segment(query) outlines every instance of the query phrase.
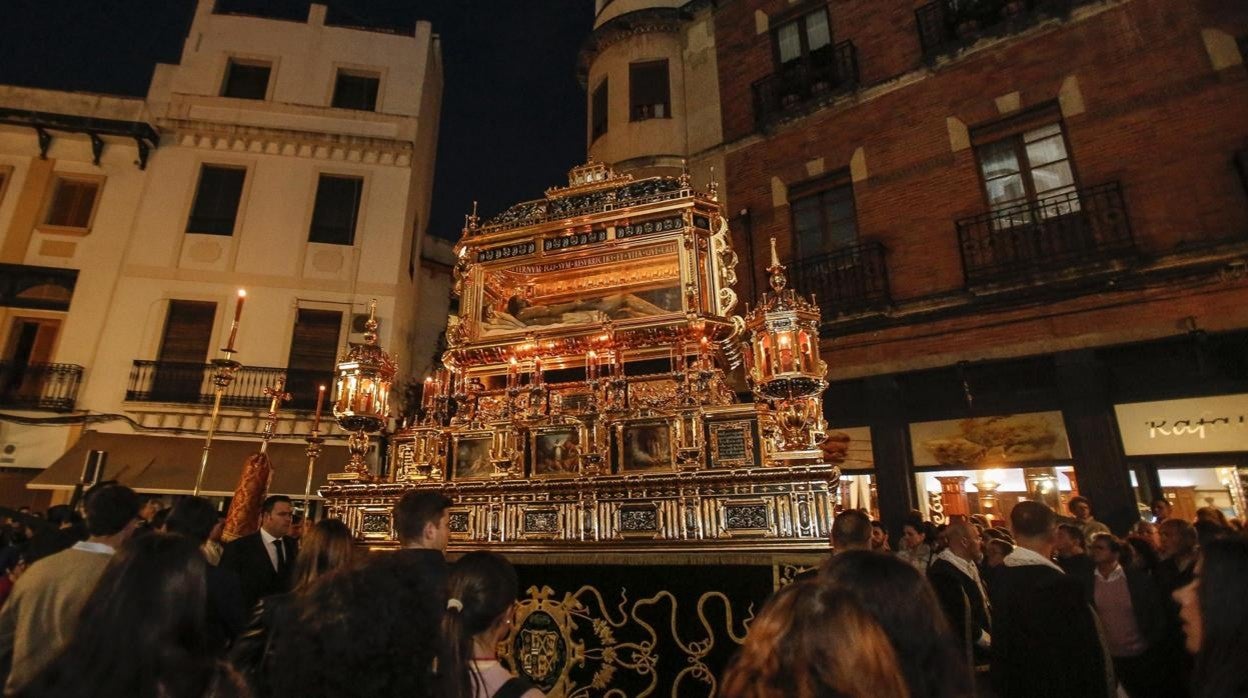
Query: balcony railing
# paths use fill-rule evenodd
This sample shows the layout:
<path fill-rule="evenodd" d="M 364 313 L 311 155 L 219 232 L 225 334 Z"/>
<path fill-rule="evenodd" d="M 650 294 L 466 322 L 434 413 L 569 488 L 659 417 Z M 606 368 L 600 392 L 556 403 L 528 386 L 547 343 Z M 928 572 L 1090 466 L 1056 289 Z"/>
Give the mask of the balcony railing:
<path fill-rule="evenodd" d="M 778 72 L 757 81 L 753 84 L 756 124 L 760 130 L 782 119 L 799 115 L 819 106 L 825 100 L 857 87 L 859 76 L 856 48 L 850 40 L 812 52 L 806 59 L 781 68 Z"/>
<path fill-rule="evenodd" d="M 133 364 L 126 394 L 126 401 L 190 405 L 211 405 L 215 396 L 213 380 L 214 368 L 212 364 L 166 362 L 135 360 Z M 285 390 L 292 395 L 291 401 L 283 404 L 283 410 L 314 410 L 319 385 L 332 386 L 333 371 L 244 366 L 236 372 L 234 378 L 223 394 L 222 405 L 228 407 L 255 409 L 268 408 L 271 399 L 264 395 L 265 388 L 272 387 L 279 377 L 285 377 Z"/>
<path fill-rule="evenodd" d="M 984 36 L 1002 35 L 1017 32 L 1047 17 L 1066 17 L 1073 7 L 1094 0 L 937 0 L 921 6 L 915 11 L 918 34 L 924 57 L 930 60 L 940 55 L 952 52 L 972 43 Z"/>
<path fill-rule="evenodd" d="M 83 373 L 83 367 L 77 365 L 56 363 L 24 363 L 0 360 L 0 407 L 68 412 L 73 410 Z"/>
<path fill-rule="evenodd" d="M 877 242 L 867 242 L 821 255 L 793 261 L 788 267 L 794 288 L 805 294 L 814 293 L 826 321 L 838 315 L 887 306 L 891 301 L 884 246 Z"/>
<path fill-rule="evenodd" d="M 960 220 L 956 223 L 963 266 L 967 285 L 1019 281 L 1046 276 L 1134 256 L 1136 250 L 1121 189 L 1119 182 L 1111 182 L 1037 200 L 1000 208 L 996 211 Z"/>

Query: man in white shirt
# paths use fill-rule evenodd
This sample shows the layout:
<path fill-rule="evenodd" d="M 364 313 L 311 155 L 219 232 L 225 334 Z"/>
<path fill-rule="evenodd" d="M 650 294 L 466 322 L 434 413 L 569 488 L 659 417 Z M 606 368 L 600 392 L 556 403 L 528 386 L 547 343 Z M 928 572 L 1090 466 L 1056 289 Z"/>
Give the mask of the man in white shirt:
<path fill-rule="evenodd" d="M 89 538 L 68 549 L 43 559 L 30 567 L 17 582 L 0 615 L 0 657 L 10 668 L 4 687 L 5 696 L 18 691 L 34 678 L 70 639 L 85 603 L 116 549 L 129 538 L 138 525 L 139 498 L 129 487 L 108 481 L 97 486 L 84 497 Z"/>

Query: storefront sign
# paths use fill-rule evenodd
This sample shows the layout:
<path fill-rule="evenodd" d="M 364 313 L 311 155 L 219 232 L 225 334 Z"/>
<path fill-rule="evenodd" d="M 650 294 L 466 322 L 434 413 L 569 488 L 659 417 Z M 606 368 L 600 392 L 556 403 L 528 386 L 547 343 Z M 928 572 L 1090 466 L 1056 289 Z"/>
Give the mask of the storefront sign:
<path fill-rule="evenodd" d="M 913 462 L 915 466 L 947 466 L 963 469 L 997 468 L 1020 464 L 1028 464 L 1067 460 L 1071 457 L 1068 440 L 1061 413 L 1055 411 L 916 423 L 910 424 Z"/>
<path fill-rule="evenodd" d="M 1129 455 L 1151 455 L 1234 452 L 1248 451 L 1248 394 L 1233 395 L 1114 405 L 1125 453 Z"/>

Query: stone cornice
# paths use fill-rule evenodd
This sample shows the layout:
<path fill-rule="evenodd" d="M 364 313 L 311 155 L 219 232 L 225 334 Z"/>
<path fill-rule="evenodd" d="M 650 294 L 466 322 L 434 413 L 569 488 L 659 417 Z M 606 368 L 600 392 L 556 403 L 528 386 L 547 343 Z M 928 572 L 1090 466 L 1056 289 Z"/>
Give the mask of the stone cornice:
<path fill-rule="evenodd" d="M 175 119 L 162 119 L 157 123 L 166 142 L 182 146 L 209 150 L 256 154 L 279 155 L 373 165 L 411 167 L 414 144 L 408 141 L 371 137 L 316 133 Z"/>

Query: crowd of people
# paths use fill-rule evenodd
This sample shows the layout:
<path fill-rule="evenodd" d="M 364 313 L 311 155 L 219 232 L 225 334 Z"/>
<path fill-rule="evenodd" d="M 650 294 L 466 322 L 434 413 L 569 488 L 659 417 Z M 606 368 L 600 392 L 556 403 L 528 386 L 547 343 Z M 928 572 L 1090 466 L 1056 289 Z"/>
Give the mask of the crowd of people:
<path fill-rule="evenodd" d="M 518 591 L 517 572 L 503 556 L 480 550 L 446 562 L 450 500 L 437 492 L 407 492 L 393 508 L 399 551 L 364 555 L 343 523 L 332 518 L 304 525 L 285 496 L 265 499 L 257 532 L 221 545 L 221 515 L 207 499 L 186 496 L 168 510 L 146 503 L 126 486 L 109 482 L 88 491 L 80 508 L 54 507 L 39 520 L 24 511 L 6 520 L 0 535 L 0 671 L 6 696 L 128 696 L 162 698 L 301 696 L 435 696 L 451 698 L 542 698 L 541 690 L 509 672 L 498 656 L 498 645 L 513 629 Z M 1092 517 L 1092 503 L 1076 496 L 1067 519 L 1040 502 L 1022 501 L 1010 510 L 1008 526 L 973 517 L 935 526 L 914 512 L 897 532 L 901 550 L 893 554 L 885 527 L 857 509 L 839 513 L 831 526 L 832 553 L 823 565 L 778 590 L 751 622 L 746 641 L 717 680 L 724 697 L 958 698 L 968 696 L 1176 697 L 1248 697 L 1248 604 L 1242 591 L 1248 575 L 1248 538 L 1219 512 L 1201 510 L 1195 523 L 1173 518 L 1165 499 L 1154 503 L 1154 521 L 1141 521 L 1122 539 Z"/>
<path fill-rule="evenodd" d="M 1121 539 L 1093 517 L 1092 502 L 1076 495 L 1068 503 L 1070 517 L 1061 517 L 1044 503 L 1023 500 L 1010 510 L 1008 526 L 978 517 L 960 518 L 936 527 L 914 511 L 899 530 L 900 550 L 893 554 L 881 524 L 856 509 L 837 514 L 831 532 L 833 553 L 827 562 L 776 594 L 753 622 L 745 644 L 724 675 L 724 698 L 779 698 L 783 696 L 950 698 L 963 696 L 1121 698 L 1227 698 L 1248 696 L 1248 602 L 1244 593 L 1248 572 L 1248 536 L 1213 506 L 1198 510 L 1194 523 L 1174 517 L 1166 499 L 1154 501 L 1151 520 L 1141 520 Z"/>

